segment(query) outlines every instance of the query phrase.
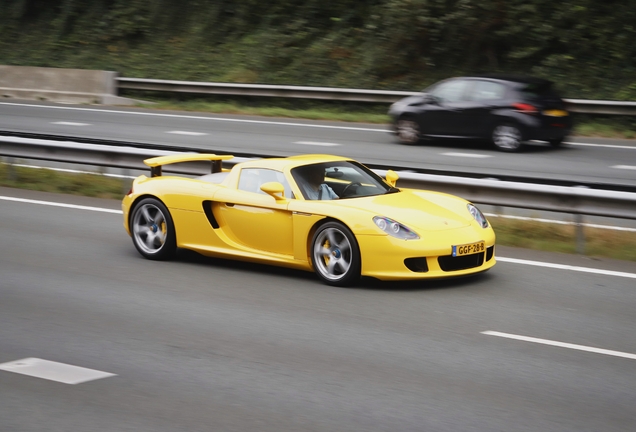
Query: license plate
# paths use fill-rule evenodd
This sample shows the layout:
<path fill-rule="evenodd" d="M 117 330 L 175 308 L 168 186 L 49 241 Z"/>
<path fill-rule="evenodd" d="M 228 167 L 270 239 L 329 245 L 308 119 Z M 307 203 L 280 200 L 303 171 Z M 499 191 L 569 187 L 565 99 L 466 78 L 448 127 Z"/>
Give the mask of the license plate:
<path fill-rule="evenodd" d="M 558 110 L 554 109 L 556 110 L 546 110 L 542 113 L 544 113 L 544 115 L 554 117 L 561 117 L 568 116 L 568 112 L 564 110 Z"/>
<path fill-rule="evenodd" d="M 456 245 L 452 246 L 452 257 L 474 254 L 486 251 L 485 250 L 485 241 L 480 241 L 475 243 L 460 245 Z"/>

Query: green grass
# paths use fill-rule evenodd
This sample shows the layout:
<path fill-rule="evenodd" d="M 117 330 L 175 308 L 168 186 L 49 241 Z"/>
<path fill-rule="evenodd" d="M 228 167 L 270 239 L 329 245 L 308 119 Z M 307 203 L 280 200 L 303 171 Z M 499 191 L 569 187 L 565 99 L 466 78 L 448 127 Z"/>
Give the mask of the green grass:
<path fill-rule="evenodd" d="M 562 225 L 532 221 L 518 220 L 490 217 L 489 219 L 497 235 L 497 244 L 545 251 L 567 253 L 576 254 L 576 227 L 572 225 Z M 584 231 L 585 239 L 585 255 L 632 261 L 636 261 L 636 232 L 631 232 L 585 227 Z"/>
<path fill-rule="evenodd" d="M 0 186 L 111 199 L 121 199 L 130 186 L 132 180 L 111 178 L 96 174 L 79 174 L 60 172 L 47 169 L 37 169 L 22 167 L 10 167 L 5 164 L 0 164 Z M 574 226 L 515 220 L 492 217 L 490 219 L 497 235 L 497 244 L 553 252 L 576 253 L 576 235 Z M 592 228 L 585 228 L 586 246 L 585 251 L 586 255 L 636 261 L 636 233 Z"/>
<path fill-rule="evenodd" d="M 23 167 L 11 167 L 5 164 L 0 164 L 0 186 L 56 193 L 112 199 L 121 199 L 132 183 L 131 179 L 120 179 L 107 177 L 99 174 L 70 173 L 60 172 L 48 169 L 38 169 Z"/>
<path fill-rule="evenodd" d="M 602 123 L 597 121 L 590 121 L 577 125 L 574 129 L 574 135 L 582 136 L 595 137 L 613 138 L 632 139 L 636 138 L 636 127 L 631 128 L 627 125 Z"/>
<path fill-rule="evenodd" d="M 195 112 L 234 114 L 275 117 L 293 118 L 317 120 L 355 122 L 381 124 L 390 122 L 387 113 L 367 111 L 347 111 L 346 108 L 340 107 L 291 108 L 276 106 L 254 106 L 237 103 L 225 102 L 208 102 L 197 100 L 180 102 L 168 101 L 162 101 L 151 104 L 142 104 L 142 107 L 156 109 Z"/>
<path fill-rule="evenodd" d="M 235 114 L 334 121 L 369 123 L 376 124 L 388 124 L 391 120 L 387 114 L 389 104 L 343 102 L 304 100 L 297 100 L 277 98 L 261 98 L 218 96 L 211 96 L 207 98 L 185 96 L 170 98 L 152 93 L 130 93 L 132 97 L 152 102 L 147 104 L 141 104 L 142 107 L 155 109 L 196 112 Z M 633 116 L 600 116 L 573 114 L 575 125 L 573 135 L 581 136 L 632 139 L 636 138 L 636 121 Z"/>

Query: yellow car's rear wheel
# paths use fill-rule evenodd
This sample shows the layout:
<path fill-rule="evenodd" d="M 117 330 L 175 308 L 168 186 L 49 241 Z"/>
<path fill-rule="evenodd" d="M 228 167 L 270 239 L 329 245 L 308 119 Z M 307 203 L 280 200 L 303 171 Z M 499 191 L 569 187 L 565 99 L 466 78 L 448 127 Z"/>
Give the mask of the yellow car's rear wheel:
<path fill-rule="evenodd" d="M 135 205 L 131 213 L 130 225 L 133 242 L 140 254 L 149 259 L 156 260 L 163 260 L 172 257 L 176 251 L 176 239 L 174 225 L 169 212 L 165 205 L 155 198 L 145 198 Z"/>
<path fill-rule="evenodd" d="M 341 223 L 337 222 L 327 222 L 318 228 L 313 237 L 311 251 L 312 264 L 318 277 L 328 284 L 339 286 L 345 286 L 353 284 L 359 279 L 361 264 L 359 249 L 356 239 L 349 229 Z"/>

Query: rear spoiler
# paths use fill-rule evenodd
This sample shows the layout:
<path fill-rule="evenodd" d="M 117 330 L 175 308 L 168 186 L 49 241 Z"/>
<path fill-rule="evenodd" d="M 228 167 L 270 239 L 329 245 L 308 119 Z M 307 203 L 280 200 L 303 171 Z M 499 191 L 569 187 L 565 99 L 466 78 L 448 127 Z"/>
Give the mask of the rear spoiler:
<path fill-rule="evenodd" d="M 235 156 L 229 155 L 222 155 L 198 153 L 181 153 L 178 154 L 156 157 L 144 160 L 144 164 L 151 168 L 151 177 L 157 177 L 162 175 L 162 166 L 172 164 L 186 162 L 207 161 L 211 161 L 211 173 L 222 172 L 222 161 L 231 159 Z"/>

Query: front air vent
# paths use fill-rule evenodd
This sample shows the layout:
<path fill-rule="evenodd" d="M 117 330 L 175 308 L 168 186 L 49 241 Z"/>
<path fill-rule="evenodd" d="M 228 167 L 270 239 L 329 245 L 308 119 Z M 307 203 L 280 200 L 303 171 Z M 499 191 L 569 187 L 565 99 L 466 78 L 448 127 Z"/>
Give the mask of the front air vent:
<path fill-rule="evenodd" d="M 493 246 L 486 248 L 486 261 L 490 261 L 494 255 L 494 246 Z"/>
<path fill-rule="evenodd" d="M 456 257 L 454 257 L 451 255 L 438 257 L 438 262 L 442 270 L 446 272 L 457 271 L 462 270 L 469 269 L 481 266 L 484 262 L 484 252 L 480 253 Z"/>
<path fill-rule="evenodd" d="M 426 257 L 420 257 L 418 258 L 408 258 L 404 260 L 406 267 L 413 272 L 424 273 L 428 272 L 428 265 Z"/>

